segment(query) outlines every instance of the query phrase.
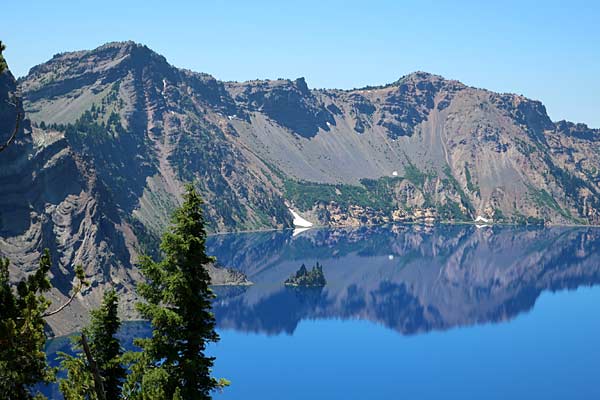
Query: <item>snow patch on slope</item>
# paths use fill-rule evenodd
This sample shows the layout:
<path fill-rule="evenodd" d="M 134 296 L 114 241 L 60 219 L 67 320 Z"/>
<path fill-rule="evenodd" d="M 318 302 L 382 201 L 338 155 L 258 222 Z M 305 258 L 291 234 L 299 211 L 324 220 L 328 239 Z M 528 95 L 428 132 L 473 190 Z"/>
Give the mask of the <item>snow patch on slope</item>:
<path fill-rule="evenodd" d="M 303 218 L 296 212 L 293 209 L 289 208 L 289 210 L 293 216 L 294 217 L 293 222 L 294 226 L 297 227 L 304 228 L 308 228 L 313 226 L 313 223 L 310 222 Z"/>
<path fill-rule="evenodd" d="M 487 224 L 492 222 L 492 219 L 489 219 L 485 218 L 480 215 L 478 215 L 474 222 L 482 222 Z"/>

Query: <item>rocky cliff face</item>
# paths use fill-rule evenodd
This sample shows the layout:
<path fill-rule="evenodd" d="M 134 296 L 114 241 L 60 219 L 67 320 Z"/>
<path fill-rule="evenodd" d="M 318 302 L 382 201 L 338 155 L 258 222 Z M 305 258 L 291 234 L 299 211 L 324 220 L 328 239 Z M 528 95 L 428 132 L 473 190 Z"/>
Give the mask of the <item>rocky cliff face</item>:
<path fill-rule="evenodd" d="M 599 223 L 600 198 L 598 176 L 600 131 L 567 122 L 552 123 L 541 103 L 511 94 L 497 94 L 419 71 L 389 85 L 352 90 L 310 90 L 304 79 L 242 82 L 221 82 L 208 75 L 177 69 L 147 47 L 130 42 L 108 44 L 95 50 L 61 54 L 34 69 L 20 82 L 28 115 L 36 123 L 64 133 L 73 150 L 92 163 L 125 215 L 133 217 L 135 225 L 155 236 L 161 233 L 171 209 L 178 203 L 182 182 L 195 180 L 205 195 L 212 230 L 231 230 L 289 226 L 291 221 L 284 204 L 293 205 L 317 222 L 334 225 L 419 220 L 474 220 L 478 215 L 504 222 L 555 223 Z"/>
<path fill-rule="evenodd" d="M 139 247 L 135 236 L 118 211 L 118 206 L 90 163 L 72 149 L 64 136 L 58 132 L 44 131 L 32 126 L 26 119 L 17 135 L 17 140 L 1 154 L 0 185 L 0 255 L 11 260 L 11 276 L 16 280 L 21 278 L 36 267 L 43 249 L 47 248 L 51 250 L 55 266 L 51 270 L 54 289 L 50 296 L 56 306 L 68 299 L 74 276 L 74 266 L 81 263 L 90 279 L 90 286 L 60 318 L 54 316 L 48 321 L 58 334 L 67 332 L 82 321 L 88 307 L 97 303 L 105 286 L 116 287 L 123 295 L 123 308 L 128 309 L 133 296 L 133 282 L 139 278 L 137 271 L 132 268 L 133 254 L 128 250 Z M 12 131 L 18 112 L 22 112 L 18 99 L 15 80 L 9 72 L 0 75 L 0 92 L 5 97 L 0 100 L 2 111 L 0 130 L 4 133 Z"/>
<path fill-rule="evenodd" d="M 523 223 L 599 224 L 600 131 L 568 122 L 552 122 L 541 103 L 512 94 L 497 94 L 421 72 L 408 75 L 389 85 L 351 90 L 310 90 L 304 79 L 223 83 L 208 75 L 174 68 L 161 56 L 142 45 L 128 42 L 107 44 L 94 50 L 58 54 L 19 81 L 26 118 L 15 146 L 0 155 L 0 254 L 11 257 L 19 272 L 34 268 L 41 248 L 51 247 L 57 264 L 54 278 L 67 293 L 74 263 L 83 263 L 95 280 L 90 293 L 80 301 L 95 301 L 103 284 L 116 281 L 123 291 L 131 291 L 136 272 L 131 267 L 140 251 L 155 253 L 157 241 L 179 201 L 184 182 L 195 181 L 207 202 L 206 215 L 212 231 L 290 227 L 293 220 L 286 207 L 292 206 L 313 222 L 335 225 L 353 225 L 399 221 L 471 221 L 479 215 L 499 221 Z M 19 105 L 14 78 L 7 72 L 0 77 L 0 124 L 3 134 L 11 129 Z"/>

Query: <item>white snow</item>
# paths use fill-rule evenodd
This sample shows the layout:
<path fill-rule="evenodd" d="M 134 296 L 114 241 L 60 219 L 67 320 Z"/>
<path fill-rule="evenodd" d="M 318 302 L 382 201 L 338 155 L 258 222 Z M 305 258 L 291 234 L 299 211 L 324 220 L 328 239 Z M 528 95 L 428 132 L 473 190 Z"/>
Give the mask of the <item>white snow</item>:
<path fill-rule="evenodd" d="M 290 208 L 289 209 L 294 218 L 293 223 L 295 227 L 305 228 L 312 227 L 313 223 L 310 222 L 303 218 L 296 212 Z"/>
<path fill-rule="evenodd" d="M 292 237 L 295 237 L 304 232 L 310 229 L 310 228 L 306 227 L 308 228 L 295 228 L 293 231 Z"/>

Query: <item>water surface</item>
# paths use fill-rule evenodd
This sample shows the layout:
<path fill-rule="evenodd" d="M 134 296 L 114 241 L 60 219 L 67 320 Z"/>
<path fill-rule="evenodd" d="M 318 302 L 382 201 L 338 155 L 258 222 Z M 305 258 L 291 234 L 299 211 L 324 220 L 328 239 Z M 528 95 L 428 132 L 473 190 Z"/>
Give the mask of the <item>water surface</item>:
<path fill-rule="evenodd" d="M 600 229 L 551 228 L 546 229 L 458 226 L 394 226 L 352 229 L 313 229 L 294 236 L 291 231 L 221 235 L 211 237 L 207 248 L 222 264 L 243 271 L 255 285 L 248 287 L 218 288 L 214 310 L 222 340 L 210 349 L 217 358 L 214 376 L 230 378 L 232 386 L 216 397 L 220 399 L 377 399 L 403 398 L 424 399 L 533 399 L 600 398 L 600 387 L 596 384 L 600 371 L 600 289 Z M 304 263 L 310 267 L 317 261 L 322 264 L 328 283 L 323 289 L 298 289 L 283 287 L 283 282 Z M 128 325 L 128 330 L 148 329 L 139 325 Z"/>

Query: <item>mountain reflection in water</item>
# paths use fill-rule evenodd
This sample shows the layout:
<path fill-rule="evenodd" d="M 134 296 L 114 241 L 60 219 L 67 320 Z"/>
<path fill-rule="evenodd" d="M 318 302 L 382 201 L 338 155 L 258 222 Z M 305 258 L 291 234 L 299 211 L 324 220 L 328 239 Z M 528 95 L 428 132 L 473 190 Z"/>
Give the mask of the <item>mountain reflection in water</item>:
<path fill-rule="evenodd" d="M 293 334 L 301 319 L 359 319 L 381 324 L 402 334 L 412 334 L 461 326 L 508 320 L 532 308 L 540 293 L 600 283 L 600 265 L 597 251 L 600 246 L 600 230 L 593 228 L 536 228 L 453 226 L 425 227 L 411 226 L 367 227 L 352 229 L 312 229 L 294 237 L 290 231 L 218 235 L 210 238 L 208 253 L 216 256 L 221 264 L 244 272 L 255 285 L 248 287 L 218 287 L 214 310 L 219 328 L 270 334 Z M 323 265 L 328 284 L 323 288 L 291 288 L 283 286 L 283 282 L 303 264 L 312 265 L 317 261 Z"/>
<path fill-rule="evenodd" d="M 595 315 L 598 299 L 597 289 L 577 292 L 577 296 L 543 296 L 535 313 L 511 323 L 426 335 L 416 335 L 433 330 L 506 321 L 531 309 L 542 292 L 589 286 L 600 282 L 600 229 L 588 228 L 531 229 L 508 227 L 441 226 L 429 228 L 415 225 L 350 229 L 312 229 L 294 237 L 290 231 L 219 235 L 208 238 L 209 253 L 218 257 L 220 264 L 243 271 L 255 285 L 247 287 L 218 287 L 214 310 L 222 341 L 209 349 L 217 358 L 215 375 L 231 378 L 233 385 L 217 398 L 353 399 L 358 398 L 395 398 L 400 389 L 404 397 L 424 399 L 453 398 L 519 399 L 550 398 L 598 398 L 596 339 L 600 330 Z M 285 287 L 282 283 L 303 264 L 311 266 L 317 261 L 323 265 L 327 286 L 306 289 Z M 133 349 L 132 338 L 151 334 L 148 322 L 125 322 L 119 336 L 126 350 Z M 57 366 L 56 351 L 69 351 L 66 337 L 48 342 L 47 353 L 52 365 Z M 41 389 L 51 399 L 61 398 L 56 384 Z M 298 376 L 304 376 L 311 385 L 298 385 Z"/>

